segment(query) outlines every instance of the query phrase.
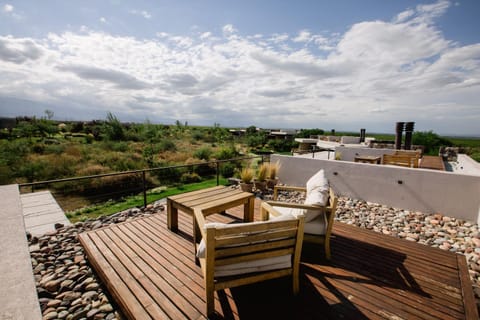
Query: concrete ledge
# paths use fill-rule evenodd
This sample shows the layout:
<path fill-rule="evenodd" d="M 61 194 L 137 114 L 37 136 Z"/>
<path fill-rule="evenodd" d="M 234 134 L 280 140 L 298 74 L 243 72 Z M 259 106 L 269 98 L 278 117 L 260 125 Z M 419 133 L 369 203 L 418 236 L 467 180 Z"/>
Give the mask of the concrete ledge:
<path fill-rule="evenodd" d="M 13 319 L 18 320 L 31 320 L 42 319 L 40 308 L 37 295 L 26 234 L 23 214 L 18 185 L 8 185 L 4 186 L 0 186 L 0 196 L 2 200 L 2 205 L 0 209 L 0 250 L 1 254 L 0 269 L 0 319 L 7 320 Z"/>
<path fill-rule="evenodd" d="M 66 226 L 71 224 L 66 217 L 64 212 L 60 207 L 50 192 L 51 191 L 41 191 L 39 192 L 29 193 L 20 195 L 23 212 L 26 231 L 30 232 L 33 235 L 39 236 L 51 231 L 55 231 L 55 224 L 59 223 Z"/>

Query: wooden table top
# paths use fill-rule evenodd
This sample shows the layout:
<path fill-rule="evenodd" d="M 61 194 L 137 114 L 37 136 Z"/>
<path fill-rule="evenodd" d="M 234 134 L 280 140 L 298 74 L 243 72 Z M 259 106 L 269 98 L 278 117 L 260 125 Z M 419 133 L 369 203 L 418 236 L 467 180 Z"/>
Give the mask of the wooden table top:
<path fill-rule="evenodd" d="M 214 187 L 168 197 L 168 200 L 172 201 L 175 204 L 190 208 L 200 208 L 204 210 L 218 207 L 228 203 L 241 201 L 245 201 L 250 198 L 254 197 L 253 193 L 244 192 L 239 189 L 223 186 Z"/>

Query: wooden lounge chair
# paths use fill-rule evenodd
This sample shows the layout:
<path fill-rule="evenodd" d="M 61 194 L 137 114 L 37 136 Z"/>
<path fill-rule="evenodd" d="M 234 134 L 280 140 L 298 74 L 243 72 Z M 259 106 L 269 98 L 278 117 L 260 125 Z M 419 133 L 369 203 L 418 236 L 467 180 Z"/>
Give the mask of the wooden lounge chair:
<path fill-rule="evenodd" d="M 299 290 L 299 267 L 302 243 L 304 221 L 303 216 L 293 217 L 295 216 L 285 217 L 272 221 L 267 221 L 233 224 L 205 223 L 205 217 L 199 208 L 194 210 L 195 221 L 202 236 L 202 240 L 196 248 L 196 254 L 203 272 L 206 295 L 206 307 L 207 317 L 214 313 L 214 291 L 271 279 L 288 276 L 292 277 L 293 294 L 297 294 Z"/>
<path fill-rule="evenodd" d="M 268 220 L 271 216 L 276 217 L 280 214 L 297 214 L 303 212 L 305 216 L 304 239 L 305 242 L 314 243 L 323 245 L 326 259 L 330 260 L 331 256 L 330 241 L 338 199 L 333 190 L 328 186 L 328 182 L 324 176 L 322 169 L 307 182 L 307 187 L 285 186 L 277 185 L 274 190 L 274 201 L 267 201 L 270 207 L 262 206 L 262 220 Z M 308 193 L 304 204 L 287 202 L 282 202 L 278 201 L 278 190 L 297 191 Z M 309 200 L 308 196 L 309 192 L 320 192 L 317 185 L 311 181 L 316 179 L 318 183 L 318 177 L 323 177 L 319 180 L 324 180 L 323 185 L 320 189 L 323 194 L 323 199 L 318 202 L 315 200 Z"/>

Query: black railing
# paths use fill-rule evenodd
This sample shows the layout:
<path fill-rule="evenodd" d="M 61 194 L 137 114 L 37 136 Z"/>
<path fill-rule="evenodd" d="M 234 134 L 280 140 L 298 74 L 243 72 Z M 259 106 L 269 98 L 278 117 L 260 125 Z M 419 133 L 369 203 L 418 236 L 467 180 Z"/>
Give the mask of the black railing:
<path fill-rule="evenodd" d="M 43 189 L 48 188 L 54 184 L 64 184 L 64 195 L 68 193 L 65 189 L 68 189 L 65 184 L 75 182 L 119 176 L 133 176 L 133 181 L 123 182 L 124 186 L 115 186 L 111 189 L 121 189 L 116 191 L 108 190 L 103 190 L 98 194 L 97 189 L 93 188 L 90 192 L 92 198 L 96 198 L 106 200 L 114 197 L 120 195 L 132 194 L 142 192 L 144 206 L 147 206 L 147 193 L 148 189 L 154 187 L 147 179 L 147 173 L 158 172 L 169 172 L 184 169 L 206 166 L 210 166 L 215 167 L 216 184 L 219 185 L 220 181 L 221 164 L 228 163 L 233 163 L 241 161 L 251 160 L 260 158 L 261 163 L 269 159 L 262 155 L 242 157 L 224 160 L 219 160 L 193 163 L 181 165 L 176 165 L 119 172 L 59 179 L 26 183 L 19 184 L 25 193 L 25 188 L 30 188 L 30 192 L 34 192 L 39 188 Z M 105 189 L 109 187 L 101 184 L 96 187 Z M 72 194 L 77 189 L 73 187 Z"/>

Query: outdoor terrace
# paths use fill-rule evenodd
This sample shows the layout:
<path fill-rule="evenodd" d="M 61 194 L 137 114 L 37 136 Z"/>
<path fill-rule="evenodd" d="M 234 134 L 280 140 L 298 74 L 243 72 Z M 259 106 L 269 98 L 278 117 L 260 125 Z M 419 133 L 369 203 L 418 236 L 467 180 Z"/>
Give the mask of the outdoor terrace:
<path fill-rule="evenodd" d="M 332 244 L 332 261 L 326 262 L 319 247 L 305 245 L 302 254 L 299 297 L 292 296 L 290 279 L 274 280 L 217 292 L 215 308 L 217 318 L 222 319 L 463 319 L 477 319 L 478 315 L 464 256 L 425 246 L 340 223 L 335 223 Z M 205 301 L 202 275 L 199 267 L 195 264 L 192 240 L 192 216 L 180 213 L 179 222 L 179 232 L 171 232 L 166 226 L 165 212 L 103 229 L 95 230 L 81 235 L 81 240 L 91 263 L 125 314 L 131 319 L 204 319 Z M 242 219 L 243 213 L 242 208 L 233 208 L 223 215 L 212 215 L 208 217 L 210 221 L 228 222 Z M 255 218 L 259 219 L 260 201 L 256 200 Z"/>

